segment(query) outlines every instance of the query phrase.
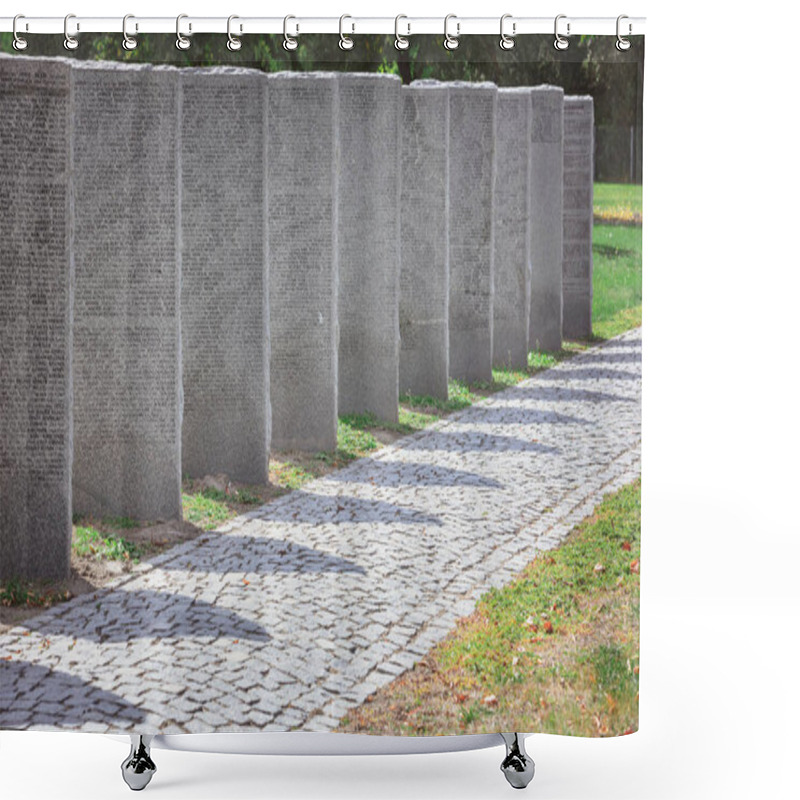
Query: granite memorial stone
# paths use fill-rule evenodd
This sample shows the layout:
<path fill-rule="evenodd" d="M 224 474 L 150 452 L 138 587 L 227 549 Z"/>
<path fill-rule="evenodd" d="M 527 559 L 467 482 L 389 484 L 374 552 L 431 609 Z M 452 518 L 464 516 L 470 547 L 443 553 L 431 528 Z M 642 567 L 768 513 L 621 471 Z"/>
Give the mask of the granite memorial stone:
<path fill-rule="evenodd" d="M 493 359 L 494 365 L 522 369 L 527 367 L 530 302 L 531 241 L 530 188 L 531 108 L 530 88 L 500 88 L 497 98 L 496 161 L 496 182 L 494 208 L 494 286 Z"/>
<path fill-rule="evenodd" d="M 564 139 L 563 294 L 563 336 L 569 339 L 588 339 L 592 332 L 593 264 L 592 253 L 593 203 L 593 162 L 594 120 L 593 99 L 589 96 L 567 96 L 564 103 Z"/>
<path fill-rule="evenodd" d="M 338 191 L 339 163 L 338 80 L 335 73 L 289 72 L 269 75 L 268 145 L 269 153 L 267 176 L 269 217 L 270 333 L 270 393 L 272 412 L 272 450 L 333 451 L 337 445 L 338 327 L 337 314 L 338 272 Z"/>
<path fill-rule="evenodd" d="M 181 308 L 184 407 L 182 437 L 182 470 L 191 477 L 222 473 L 237 481 L 252 484 L 268 484 L 270 433 L 269 362 L 269 325 L 266 194 L 267 78 L 264 72 L 228 67 L 182 70 L 182 275 Z"/>
<path fill-rule="evenodd" d="M 449 178 L 449 91 L 446 84 L 421 82 L 402 87 L 401 152 L 401 203 L 400 352 L 400 392 L 447 400 L 449 369 L 449 204 L 448 200 Z"/>
<path fill-rule="evenodd" d="M 469 382 L 491 380 L 493 352 L 494 238 L 493 212 L 495 187 L 495 113 L 498 87 L 490 83 L 451 82 L 449 86 L 450 106 L 449 198 L 450 287 L 449 308 L 450 377 Z"/>
<path fill-rule="evenodd" d="M 66 61 L 0 56 L 0 579 L 63 579 L 69 576 L 72 521 L 71 490 L 72 434 L 72 302 L 73 280 L 71 196 L 71 76 Z"/>
<path fill-rule="evenodd" d="M 150 520 L 181 518 L 181 508 L 180 181 L 180 86 L 178 69 L 107 62 L 75 61 L 73 65 L 75 194 L 74 418 L 73 501 L 76 513 Z"/>
<path fill-rule="evenodd" d="M 563 116 L 564 94 L 562 88 L 544 85 L 531 88 L 532 117 L 531 132 L 531 271 L 530 310 L 528 345 L 530 350 L 558 351 L 562 344 L 563 195 Z"/>
<path fill-rule="evenodd" d="M 384 421 L 397 422 L 400 336 L 399 328 L 400 222 L 400 79 L 396 75 L 339 73 L 339 132 L 341 156 L 338 229 L 339 286 L 338 409 L 340 414 L 369 413 Z"/>

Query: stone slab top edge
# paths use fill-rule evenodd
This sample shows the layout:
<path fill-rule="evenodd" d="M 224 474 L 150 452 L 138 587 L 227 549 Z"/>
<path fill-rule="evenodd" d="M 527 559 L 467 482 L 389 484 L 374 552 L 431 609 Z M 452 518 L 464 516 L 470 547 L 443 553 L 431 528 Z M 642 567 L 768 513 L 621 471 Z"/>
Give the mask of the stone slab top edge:
<path fill-rule="evenodd" d="M 427 78 L 429 79 L 418 79 L 411 82 L 410 87 L 424 87 L 446 86 L 452 89 L 483 90 L 498 90 L 496 84 L 486 81 L 479 82 L 461 81 L 443 81 Z"/>
<path fill-rule="evenodd" d="M 383 82 L 390 81 L 396 83 L 402 83 L 402 79 L 398 75 L 382 73 L 368 72 L 337 72 L 336 74 L 340 80 L 356 80 L 364 81 L 368 80 L 383 81 Z"/>
<path fill-rule="evenodd" d="M 576 103 L 585 103 L 587 104 L 595 102 L 591 95 L 565 95 L 565 102 Z"/>
<path fill-rule="evenodd" d="M 195 75 L 210 76 L 214 77 L 219 76 L 247 76 L 257 78 L 266 79 L 267 73 L 261 70 L 232 65 L 219 65 L 215 66 L 189 67 L 181 67 L 180 72 L 182 76 L 190 77 Z"/>
<path fill-rule="evenodd" d="M 508 96 L 516 96 L 525 97 L 533 90 L 532 87 L 498 87 L 498 94 L 502 94 Z"/>
<path fill-rule="evenodd" d="M 285 70 L 272 73 L 265 73 L 270 80 L 311 80 L 320 79 L 333 80 L 337 78 L 339 73 L 332 71 L 303 71 L 301 72 Z"/>
<path fill-rule="evenodd" d="M 559 86 L 548 84 L 543 84 L 531 87 L 531 91 L 542 92 L 557 92 L 564 95 L 565 93 L 563 88 Z"/>

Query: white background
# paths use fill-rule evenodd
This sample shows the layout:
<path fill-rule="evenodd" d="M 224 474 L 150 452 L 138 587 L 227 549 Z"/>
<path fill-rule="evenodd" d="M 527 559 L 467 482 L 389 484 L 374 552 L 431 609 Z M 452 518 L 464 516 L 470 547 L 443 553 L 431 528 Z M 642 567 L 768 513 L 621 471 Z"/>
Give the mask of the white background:
<path fill-rule="evenodd" d="M 800 626 L 797 384 L 798 226 L 797 87 L 797 12 L 786 3 L 779 16 L 764 5 L 588 2 L 552 3 L 418 2 L 390 5 L 384 0 L 348 0 L 347 7 L 294 0 L 288 5 L 236 1 L 236 8 L 205 0 L 181 4 L 140 0 L 130 7 L 115 0 L 34 3 L 21 0 L 5 12 L 29 15 L 214 15 L 357 15 L 486 16 L 501 15 L 646 16 L 644 246 L 645 297 L 644 466 L 640 733 L 619 739 L 589 740 L 537 735 L 528 741 L 538 769 L 527 795 L 542 798 L 797 798 L 798 702 L 796 639 Z M 499 772 L 500 748 L 472 753 L 400 757 L 294 758 L 155 753 L 159 771 L 145 792 L 154 798 L 458 798 L 510 797 L 511 791 Z M 0 732 L 0 798 L 87 798 L 130 797 L 118 770 L 128 747 L 99 735 Z"/>

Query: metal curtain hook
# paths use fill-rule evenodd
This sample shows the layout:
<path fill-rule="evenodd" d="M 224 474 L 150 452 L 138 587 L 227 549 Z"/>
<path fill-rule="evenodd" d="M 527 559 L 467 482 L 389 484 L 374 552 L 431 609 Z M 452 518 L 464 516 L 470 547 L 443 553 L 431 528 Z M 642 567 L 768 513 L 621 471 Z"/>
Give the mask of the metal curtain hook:
<path fill-rule="evenodd" d="M 344 34 L 343 29 L 344 21 L 347 19 L 352 19 L 351 15 L 345 14 L 340 17 L 339 24 L 339 37 L 340 35 L 339 45 L 340 49 L 347 51 L 352 50 L 354 46 L 354 42 L 352 38 Z"/>
<path fill-rule="evenodd" d="M 631 46 L 631 42 L 626 38 L 621 35 L 621 20 L 630 18 L 626 15 L 620 15 L 617 19 L 616 29 L 617 37 L 617 41 L 615 44 L 617 50 L 621 52 L 629 50 Z M 630 34 L 631 30 L 631 26 L 629 22 L 628 27 L 628 33 Z"/>
<path fill-rule="evenodd" d="M 554 48 L 560 51 L 566 50 L 569 46 L 569 42 L 568 37 L 570 33 L 570 22 L 567 23 L 567 35 L 566 37 L 560 34 L 558 30 L 558 24 L 560 19 L 565 19 L 568 17 L 564 14 L 560 14 L 555 17 L 554 30 L 555 35 Z"/>
<path fill-rule="evenodd" d="M 128 35 L 127 30 L 127 21 L 130 19 L 135 19 L 134 15 L 128 14 L 123 17 L 122 30 L 123 37 L 122 46 L 126 51 L 134 50 L 137 46 L 137 39 Z M 135 24 L 135 31 L 138 27 Z"/>
<path fill-rule="evenodd" d="M 298 42 L 296 38 L 292 37 L 288 34 L 288 21 L 296 19 L 293 15 L 288 15 L 284 18 L 283 31 L 284 39 L 283 44 L 283 48 L 288 51 L 296 50 L 298 46 Z"/>
<path fill-rule="evenodd" d="M 77 49 L 79 43 L 77 38 L 73 36 L 69 33 L 68 26 L 70 19 L 75 19 L 77 15 L 69 13 L 64 17 L 64 40 L 63 45 L 66 50 L 71 51 Z M 79 25 L 76 23 L 76 31 L 79 30 Z"/>
<path fill-rule="evenodd" d="M 500 20 L 500 38 L 499 45 L 502 50 L 511 50 L 515 45 L 515 41 L 513 37 L 516 35 L 516 23 L 512 21 L 512 31 L 510 35 L 506 34 L 504 30 L 504 24 L 506 19 L 512 19 L 512 14 L 503 14 Z"/>
<path fill-rule="evenodd" d="M 407 23 L 407 32 L 406 36 L 401 36 L 399 32 L 399 21 L 402 19 L 407 19 L 406 15 L 400 14 L 395 19 L 395 40 L 394 45 L 396 49 L 400 51 L 407 50 L 410 45 L 409 39 L 406 37 L 410 35 L 410 23 Z"/>
<path fill-rule="evenodd" d="M 448 24 L 450 19 L 457 19 L 456 14 L 449 14 L 445 17 L 444 24 L 444 37 L 443 45 L 446 49 L 451 51 L 456 49 L 459 45 L 458 36 L 460 32 L 460 22 L 456 21 L 456 35 L 451 35 L 448 31 Z"/>
<path fill-rule="evenodd" d="M 241 39 L 236 36 L 232 33 L 232 21 L 240 18 L 235 15 L 228 16 L 227 27 L 227 37 L 228 35 L 227 47 L 231 52 L 235 52 L 241 49 L 242 44 Z"/>
<path fill-rule="evenodd" d="M 191 40 L 181 33 L 181 20 L 188 18 L 188 14 L 179 14 L 176 19 L 176 48 L 183 51 L 188 50 L 191 44 Z M 191 23 L 189 23 L 189 30 L 191 33 Z"/>
<path fill-rule="evenodd" d="M 25 19 L 25 15 L 17 14 L 13 19 L 12 29 L 13 35 L 13 46 L 15 50 L 20 51 L 25 50 L 28 46 L 28 41 L 20 36 L 17 29 L 18 27 L 18 21 L 21 19 Z M 25 25 L 27 31 L 27 22 Z"/>

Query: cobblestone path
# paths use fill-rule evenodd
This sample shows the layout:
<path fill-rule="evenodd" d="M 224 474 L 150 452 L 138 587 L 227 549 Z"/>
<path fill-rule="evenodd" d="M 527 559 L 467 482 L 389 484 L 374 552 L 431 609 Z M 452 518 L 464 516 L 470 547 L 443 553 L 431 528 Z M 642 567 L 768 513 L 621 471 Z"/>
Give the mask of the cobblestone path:
<path fill-rule="evenodd" d="M 245 730 L 331 730 L 349 708 L 408 668 L 444 636 L 488 588 L 506 583 L 540 550 L 555 546 L 610 491 L 634 479 L 640 472 L 641 333 L 638 329 L 588 351 L 376 453 L 142 565 L 107 588 L 49 610 L 0 636 L 0 728 L 179 733 Z"/>

